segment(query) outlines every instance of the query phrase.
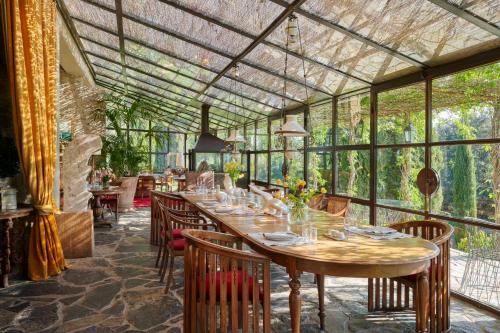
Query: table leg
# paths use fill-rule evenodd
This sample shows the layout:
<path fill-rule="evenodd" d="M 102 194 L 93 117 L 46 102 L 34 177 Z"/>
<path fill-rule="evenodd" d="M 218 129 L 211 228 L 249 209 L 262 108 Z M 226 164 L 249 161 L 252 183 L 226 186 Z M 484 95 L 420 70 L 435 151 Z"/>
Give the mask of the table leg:
<path fill-rule="evenodd" d="M 2 271 L 2 287 L 9 287 L 8 279 L 8 275 L 10 272 L 11 267 L 10 266 L 10 252 L 11 254 L 10 245 L 10 231 L 13 227 L 13 223 L 12 219 L 9 219 L 4 222 L 4 242 L 3 255 L 1 271 Z"/>
<path fill-rule="evenodd" d="M 318 314 L 320 322 L 320 327 L 323 332 L 325 329 L 325 318 L 324 297 L 324 283 L 325 279 L 324 275 L 320 274 L 316 274 L 316 280 L 318 292 L 318 304 L 319 302 L 318 310 L 319 310 Z"/>
<path fill-rule="evenodd" d="M 301 284 L 299 278 L 301 273 L 294 271 L 289 273 L 290 279 L 289 284 L 290 288 L 289 303 L 291 319 L 291 325 L 292 333 L 300 333 L 300 327 L 301 303 L 300 288 Z"/>
<path fill-rule="evenodd" d="M 429 273 L 427 269 L 417 276 L 417 295 L 416 320 L 416 331 L 419 333 L 428 333 L 429 308 Z"/>

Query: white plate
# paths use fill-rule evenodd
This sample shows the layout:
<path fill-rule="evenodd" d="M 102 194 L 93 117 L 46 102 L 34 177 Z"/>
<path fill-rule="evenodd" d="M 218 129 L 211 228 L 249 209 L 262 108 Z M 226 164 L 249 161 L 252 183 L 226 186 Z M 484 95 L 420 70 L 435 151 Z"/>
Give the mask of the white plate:
<path fill-rule="evenodd" d="M 216 209 L 215 207 L 215 212 L 218 213 L 229 213 L 233 211 L 234 209 L 230 207 L 217 207 Z"/>
<path fill-rule="evenodd" d="M 360 226 L 358 227 L 350 227 L 353 232 L 358 232 L 366 234 L 375 235 L 385 235 L 392 234 L 398 231 L 395 231 L 397 230 L 391 228 L 378 226 L 379 227 L 369 226 Z"/>
<path fill-rule="evenodd" d="M 289 241 L 297 238 L 297 235 L 293 233 L 279 232 L 276 232 L 272 233 L 263 233 L 263 237 L 268 240 L 275 241 Z"/>
<path fill-rule="evenodd" d="M 207 202 L 203 202 L 201 203 L 205 206 L 215 206 L 219 204 L 217 201 L 205 201 Z"/>

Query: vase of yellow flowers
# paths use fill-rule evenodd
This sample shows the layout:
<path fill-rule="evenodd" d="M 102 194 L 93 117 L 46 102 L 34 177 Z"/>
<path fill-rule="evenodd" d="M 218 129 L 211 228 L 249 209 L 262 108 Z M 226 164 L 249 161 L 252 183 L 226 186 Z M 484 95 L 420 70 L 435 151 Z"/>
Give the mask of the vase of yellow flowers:
<path fill-rule="evenodd" d="M 317 189 L 312 188 L 306 189 L 307 184 L 305 180 L 297 178 L 293 178 L 286 176 L 283 181 L 279 180 L 277 182 L 278 185 L 282 185 L 285 189 L 285 194 L 277 194 L 282 201 L 290 206 L 288 217 L 289 222 L 293 224 L 302 224 L 307 219 L 309 208 L 307 204 L 314 195 L 318 193 Z M 319 192 L 322 193 L 326 193 L 326 189 L 321 188 Z"/>
<path fill-rule="evenodd" d="M 225 163 L 224 167 L 224 171 L 228 174 L 232 182 L 232 187 L 236 189 L 236 182 L 239 178 L 243 177 L 243 165 L 239 162 L 233 160 L 233 161 Z"/>

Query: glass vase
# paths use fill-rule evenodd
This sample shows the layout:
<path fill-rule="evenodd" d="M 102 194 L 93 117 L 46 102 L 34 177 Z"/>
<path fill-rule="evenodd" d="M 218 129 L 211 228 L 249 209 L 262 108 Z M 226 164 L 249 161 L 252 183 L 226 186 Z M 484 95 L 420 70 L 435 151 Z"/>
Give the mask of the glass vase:
<path fill-rule="evenodd" d="M 298 202 L 300 203 L 295 203 L 290 209 L 288 213 L 288 220 L 290 224 L 302 224 L 307 221 L 308 215 L 308 206 L 303 202 Z"/>

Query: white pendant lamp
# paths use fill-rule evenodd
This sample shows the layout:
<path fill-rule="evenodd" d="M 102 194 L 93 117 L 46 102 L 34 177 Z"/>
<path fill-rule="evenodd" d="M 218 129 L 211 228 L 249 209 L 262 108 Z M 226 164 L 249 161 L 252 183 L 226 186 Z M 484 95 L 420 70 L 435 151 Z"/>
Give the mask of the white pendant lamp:
<path fill-rule="evenodd" d="M 245 142 L 245 141 L 244 137 L 240 135 L 238 130 L 236 129 L 232 129 L 230 132 L 230 136 L 224 141 L 231 143 L 241 143 Z"/>
<path fill-rule="evenodd" d="M 305 137 L 309 135 L 309 133 L 299 124 L 297 120 L 298 116 L 296 115 L 286 115 L 285 118 L 285 123 L 282 125 L 280 130 L 275 131 L 275 134 L 281 135 L 284 137 Z"/>

